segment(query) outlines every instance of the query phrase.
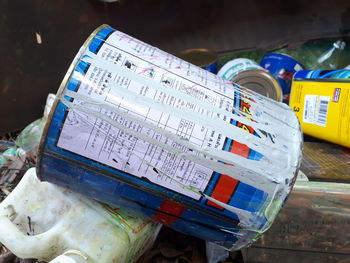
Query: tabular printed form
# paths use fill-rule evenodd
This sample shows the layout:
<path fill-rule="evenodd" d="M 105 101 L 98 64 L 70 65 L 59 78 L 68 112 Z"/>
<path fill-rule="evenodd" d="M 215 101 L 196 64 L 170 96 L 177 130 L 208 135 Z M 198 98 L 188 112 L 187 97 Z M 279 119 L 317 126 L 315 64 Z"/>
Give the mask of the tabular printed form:
<path fill-rule="evenodd" d="M 64 122 L 57 146 L 140 178 L 144 177 L 154 183 L 190 197 L 199 201 L 201 196 L 199 192 L 204 191 L 214 171 L 185 158 L 178 154 L 171 153 L 163 148 L 143 140 L 141 136 L 134 136 L 116 127 L 114 123 L 118 123 L 129 130 L 158 141 L 182 152 L 196 155 L 200 154 L 143 125 L 142 122 L 149 122 L 160 128 L 170 132 L 199 147 L 214 147 L 222 150 L 225 138 L 216 132 L 185 118 L 176 117 L 169 110 L 161 110 L 158 105 L 167 105 L 174 108 L 191 110 L 208 116 L 215 114 L 181 98 L 181 94 L 187 94 L 211 105 L 229 110 L 233 109 L 233 100 L 220 93 L 221 86 L 219 82 L 218 91 L 209 90 L 199 84 L 218 80 L 209 74 L 210 81 L 203 75 L 197 75 L 192 71 L 197 69 L 187 63 L 149 46 L 142 46 L 142 55 L 138 42 L 131 42 L 125 39 L 119 43 L 117 47 L 104 43 L 96 55 L 101 60 L 108 61 L 109 65 L 113 65 L 113 69 L 94 65 L 93 60 L 85 74 L 74 72 L 73 77 L 81 81 L 77 93 L 99 102 L 93 105 L 84 106 L 91 110 L 91 114 L 74 109 L 70 109 Z M 118 73 L 118 67 L 123 67 L 137 74 L 145 76 L 166 87 L 177 91 L 179 95 L 175 96 L 148 85 L 136 81 Z M 137 123 L 120 115 L 119 110 L 139 119 Z M 73 103 L 77 105 L 84 105 L 83 101 L 76 98 Z M 109 40 L 120 37 L 115 33 L 110 36 Z M 113 106 L 116 110 L 112 110 L 104 105 Z M 194 74 L 193 78 L 187 79 L 190 74 Z M 149 99 L 143 102 L 140 98 Z M 150 62 L 155 57 L 155 63 Z M 175 59 L 179 61 L 170 64 Z"/>

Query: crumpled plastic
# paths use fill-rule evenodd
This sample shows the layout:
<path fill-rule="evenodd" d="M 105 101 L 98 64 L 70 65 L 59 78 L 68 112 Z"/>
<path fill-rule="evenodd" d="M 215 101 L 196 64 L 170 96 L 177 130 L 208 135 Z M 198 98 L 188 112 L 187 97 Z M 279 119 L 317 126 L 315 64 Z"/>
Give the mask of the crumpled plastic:
<path fill-rule="evenodd" d="M 280 47 L 270 50 L 257 50 L 240 52 L 219 57 L 219 66 L 223 65 L 228 61 L 237 58 L 247 58 L 259 63 L 264 55 L 271 52 L 287 54 L 303 65 L 304 69 L 339 69 L 344 68 L 349 65 L 350 57 L 350 45 L 347 40 L 338 39 L 336 40 L 325 39 L 319 40 L 309 41 L 297 47 Z"/>
<path fill-rule="evenodd" d="M 16 146 L 21 148 L 26 151 L 30 158 L 32 158 L 35 162 L 36 158 L 38 149 L 41 137 L 50 112 L 54 101 L 56 96 L 50 93 L 47 98 L 45 108 L 43 113 L 43 117 L 40 118 L 31 123 L 26 127 L 22 131 L 17 137 L 15 142 Z"/>
<path fill-rule="evenodd" d="M 5 186 L 13 182 L 19 172 L 23 167 L 26 161 L 26 153 L 23 149 L 14 147 L 11 147 L 4 151 L 5 152 L 0 153 L 0 168 L 4 168 L 5 169 L 1 169 L 0 184 L 0 186 Z"/>
<path fill-rule="evenodd" d="M 36 159 L 38 149 L 41 137 L 42 134 L 47 120 L 47 116 L 45 116 L 41 118 L 36 120 L 30 124 L 20 133 L 15 142 L 17 147 L 19 147 L 26 151 L 30 156 L 31 158 Z"/>

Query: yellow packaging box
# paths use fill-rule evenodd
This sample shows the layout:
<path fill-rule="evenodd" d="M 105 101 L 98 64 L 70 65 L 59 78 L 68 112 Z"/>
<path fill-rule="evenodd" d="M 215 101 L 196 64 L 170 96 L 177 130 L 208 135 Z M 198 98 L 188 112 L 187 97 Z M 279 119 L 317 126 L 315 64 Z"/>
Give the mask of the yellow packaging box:
<path fill-rule="evenodd" d="M 350 148 L 350 81 L 335 79 L 320 80 L 314 79 L 293 79 L 290 101 L 290 106 L 294 111 L 300 122 L 304 133 L 321 139 L 342 145 Z"/>

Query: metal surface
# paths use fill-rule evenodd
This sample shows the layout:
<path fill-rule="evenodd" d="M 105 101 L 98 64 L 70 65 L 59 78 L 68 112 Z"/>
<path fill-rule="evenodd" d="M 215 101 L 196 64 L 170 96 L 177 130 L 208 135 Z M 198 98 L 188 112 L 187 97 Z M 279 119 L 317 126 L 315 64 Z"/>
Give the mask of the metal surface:
<path fill-rule="evenodd" d="M 177 55 L 178 57 L 195 65 L 203 68 L 211 72 L 216 74 L 217 72 L 217 61 L 218 57 L 216 53 L 210 50 L 202 48 L 197 48 L 199 49 L 189 49 L 182 51 Z"/>
<path fill-rule="evenodd" d="M 265 96 L 273 99 L 278 101 L 282 101 L 282 91 L 277 81 L 271 74 L 264 70 L 257 69 L 255 70 L 248 70 L 241 72 L 237 75 L 233 77 L 231 81 Z"/>
<path fill-rule="evenodd" d="M 95 199 L 108 203 L 124 203 L 146 214 L 155 220 L 186 233 L 217 242 L 231 249 L 237 249 L 253 241 L 255 237 L 269 227 L 290 191 L 300 162 L 301 146 L 300 127 L 291 109 L 227 82 L 217 76 L 159 50 L 110 27 L 102 26 L 94 32 L 77 54 L 62 84 L 45 130 L 39 154 L 38 173 L 41 179 L 53 182 L 81 192 Z M 180 108 L 170 100 L 157 109 L 158 99 L 154 94 L 162 92 L 166 98 L 174 98 L 182 104 L 199 105 L 189 111 L 197 111 L 203 107 L 203 112 L 192 116 L 187 109 Z M 255 125 L 261 120 L 266 127 L 259 127 L 259 132 L 271 133 L 274 139 L 268 143 L 264 140 L 259 151 L 249 148 L 252 140 L 259 147 L 260 136 Z M 197 155 L 187 154 L 187 150 L 202 152 L 205 146 L 204 153 L 242 168 L 229 170 L 227 164 L 220 164 Z M 165 130 L 170 128 L 176 132 L 187 118 L 193 123 L 185 141 L 177 134 Z M 230 119 L 217 118 L 213 125 L 206 122 L 205 110 L 227 113 Z M 256 120 L 248 126 L 245 120 L 232 114 L 231 108 L 251 116 Z M 270 152 L 286 152 L 287 158 L 276 161 Z M 209 107 L 206 98 L 215 93 L 216 104 Z M 289 141 L 280 133 L 281 129 L 289 131 L 293 139 Z M 259 100 L 259 105 L 270 108 L 256 114 L 254 110 Z M 222 129 L 210 131 L 211 126 L 228 126 L 228 131 Z M 167 116 L 164 128 L 159 126 L 162 116 Z M 275 121 L 281 115 L 285 116 L 289 122 Z M 102 110 L 83 106 L 91 102 Z M 145 94 L 139 93 L 146 85 L 151 92 Z M 127 89 L 120 85 L 120 81 L 127 83 Z M 204 146 L 197 146 L 198 136 Z M 259 163 L 261 157 L 271 161 Z M 175 142 L 181 146 L 180 150 L 175 149 Z M 138 110 L 145 107 L 150 110 L 142 112 Z M 154 123 L 154 116 L 159 116 L 159 121 Z M 152 131 L 160 135 L 153 139 Z M 217 149 L 214 154 L 210 151 L 213 146 Z M 259 170 L 253 172 L 251 164 Z M 123 102 L 116 105 L 115 99 Z M 196 138 L 191 137 L 192 132 L 196 134 Z M 187 87 L 178 91 L 177 87 Z M 204 120 L 197 124 L 197 119 Z M 139 127 L 136 132 L 132 127 Z"/>

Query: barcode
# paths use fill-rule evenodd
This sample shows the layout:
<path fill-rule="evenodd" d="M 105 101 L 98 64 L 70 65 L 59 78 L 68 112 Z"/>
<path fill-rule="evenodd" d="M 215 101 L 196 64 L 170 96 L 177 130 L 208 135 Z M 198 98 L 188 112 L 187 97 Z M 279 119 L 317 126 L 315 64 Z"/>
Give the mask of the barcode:
<path fill-rule="evenodd" d="M 326 126 L 327 115 L 329 102 L 329 97 L 327 96 L 320 96 L 320 100 L 318 114 L 316 123 L 319 125 L 324 126 Z"/>
<path fill-rule="evenodd" d="M 309 101 L 306 101 L 305 103 L 304 118 L 304 119 L 308 119 L 309 117 L 309 109 L 308 111 L 309 105 Z"/>

